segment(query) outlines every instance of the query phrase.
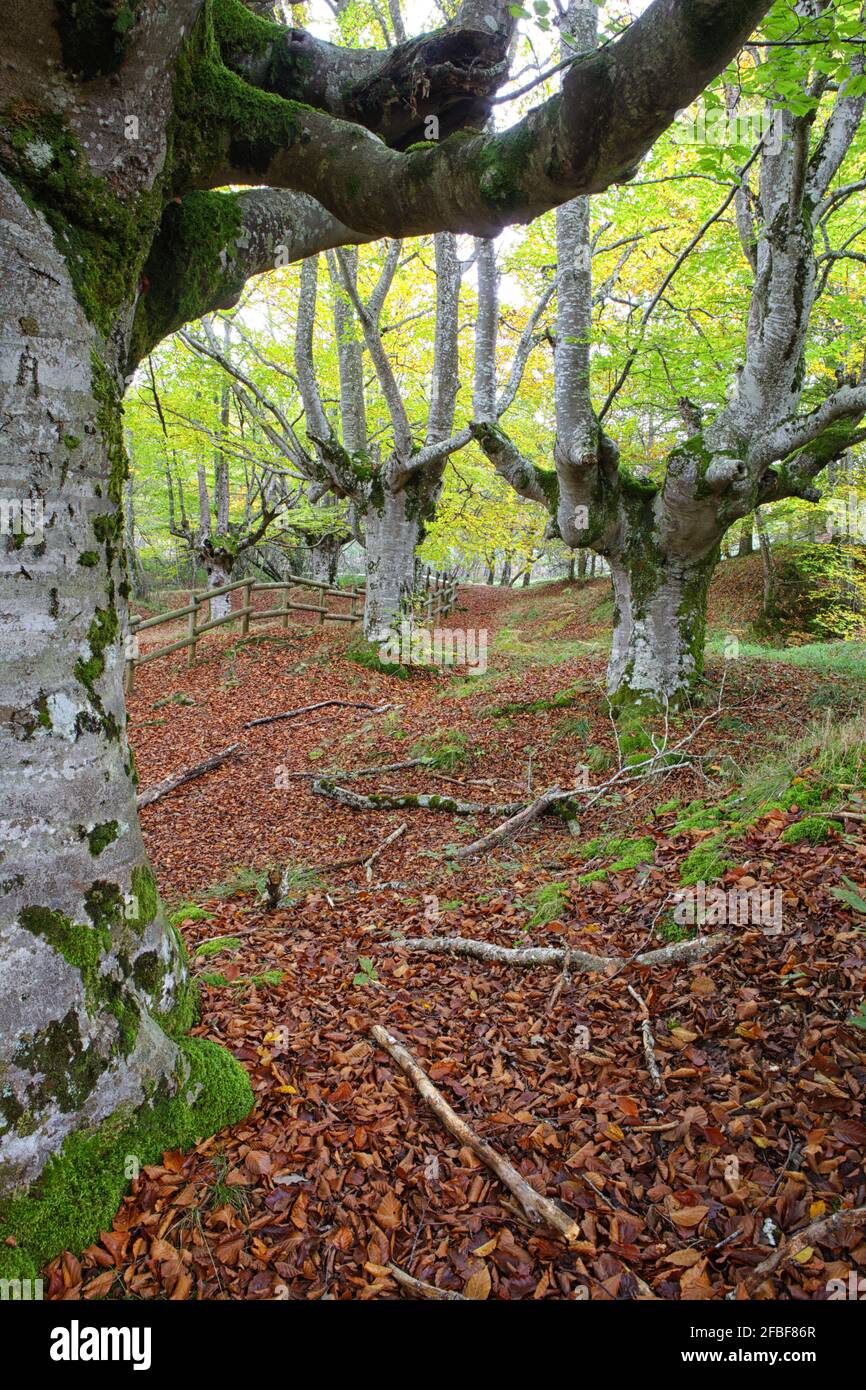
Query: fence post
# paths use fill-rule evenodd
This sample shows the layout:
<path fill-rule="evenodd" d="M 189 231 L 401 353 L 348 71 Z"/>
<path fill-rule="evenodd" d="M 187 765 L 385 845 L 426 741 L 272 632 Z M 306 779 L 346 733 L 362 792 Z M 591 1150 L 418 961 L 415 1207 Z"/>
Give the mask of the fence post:
<path fill-rule="evenodd" d="M 289 607 L 290 597 L 290 586 L 286 583 L 283 593 L 283 597 L 284 609 L 281 620 L 283 629 L 287 629 L 289 625 L 289 621 L 290 611 Z"/>
<path fill-rule="evenodd" d="M 323 588 L 319 590 L 319 622 L 320 626 L 323 626 L 325 621 L 327 598 L 326 590 Z"/>
<path fill-rule="evenodd" d="M 192 609 L 188 617 L 188 635 L 189 641 L 187 659 L 187 665 L 190 669 L 195 665 L 196 657 L 197 606 L 197 597 L 196 590 L 191 590 L 189 598 Z"/>
<path fill-rule="evenodd" d="M 248 581 L 244 587 L 243 594 L 243 601 L 244 609 L 241 619 L 241 636 L 246 636 L 249 631 L 250 615 L 248 610 L 252 607 L 252 595 L 253 581 Z"/>

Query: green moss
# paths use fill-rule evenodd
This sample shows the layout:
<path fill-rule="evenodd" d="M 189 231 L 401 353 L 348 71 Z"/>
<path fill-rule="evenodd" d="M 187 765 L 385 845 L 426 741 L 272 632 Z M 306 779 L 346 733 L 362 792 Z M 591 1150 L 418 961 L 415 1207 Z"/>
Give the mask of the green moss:
<path fill-rule="evenodd" d="M 164 1151 L 188 1147 L 245 1117 L 253 1106 L 253 1094 L 245 1071 L 226 1050 L 205 1039 L 184 1039 L 178 1046 L 189 1071 L 177 1095 L 137 1109 L 125 1105 L 91 1133 L 79 1131 L 67 1137 L 59 1153 L 48 1162 L 37 1184 L 26 1193 L 0 1201 L 0 1241 L 12 1236 L 18 1248 L 8 1263 L 17 1271 L 32 1272 L 65 1248 L 78 1253 L 97 1238 L 100 1231 L 110 1229 L 129 1179 L 130 1160 L 138 1167 L 157 1162 Z"/>
<path fill-rule="evenodd" d="M 489 714 L 492 718 L 508 717 L 524 713 L 539 713 L 552 710 L 573 707 L 580 699 L 586 688 L 582 685 L 574 685 L 548 698 L 542 698 L 532 701 L 507 702 L 490 709 Z"/>
<path fill-rule="evenodd" d="M 208 957 L 226 950 L 239 948 L 242 944 L 241 939 L 236 936 L 227 935 L 213 938 L 198 944 L 194 949 L 195 957 Z"/>
<path fill-rule="evenodd" d="M 832 833 L 842 833 L 844 827 L 839 821 L 817 816 L 804 818 L 787 827 L 781 836 L 782 842 L 790 844 L 795 844 L 807 841 L 812 844 L 819 844 L 824 843 Z"/>
<path fill-rule="evenodd" d="M 684 859 L 680 869 L 680 882 L 686 886 L 700 882 L 709 883 L 723 875 L 726 871 L 734 866 L 733 862 L 724 856 L 722 850 L 729 833 L 725 831 L 704 840 L 693 849 Z"/>
<path fill-rule="evenodd" d="M 172 925 L 177 926 L 187 921 L 209 920 L 214 914 L 196 903 L 183 903 L 169 914 L 169 921 Z"/>
<path fill-rule="evenodd" d="M 96 858 L 112 843 L 118 838 L 119 826 L 116 820 L 95 825 L 91 830 L 86 832 L 86 836 L 91 854 Z"/>
<path fill-rule="evenodd" d="M 146 289 L 139 299 L 134 320 L 129 362 L 133 367 L 163 338 L 200 314 L 203 306 L 223 299 L 227 302 L 242 289 L 246 274 L 239 266 L 239 240 L 242 228 L 241 204 L 235 192 L 189 192 L 179 203 L 172 202 L 166 208 L 145 265 Z"/>
<path fill-rule="evenodd" d="M 129 203 L 121 202 L 104 179 L 94 175 L 75 136 L 57 114 L 35 110 L 29 102 L 10 103 L 0 114 L 0 130 L 6 137 L 8 153 L 0 162 L 25 199 L 44 214 L 69 269 L 75 293 L 87 317 L 107 338 L 122 305 L 131 301 L 162 206 L 161 180 Z M 93 4 L 96 0 L 75 0 L 82 4 Z"/>
<path fill-rule="evenodd" d="M 527 924 L 531 927 L 542 926 L 560 919 L 568 901 L 569 893 L 569 885 L 564 882 L 553 882 L 541 886 L 535 890 L 532 896 L 534 908 Z"/>
<path fill-rule="evenodd" d="M 523 181 L 527 173 L 527 166 L 535 144 L 535 136 L 526 123 L 522 123 L 485 141 L 482 146 L 479 158 L 479 191 L 484 201 L 499 210 L 507 210 L 519 200 Z"/>
<path fill-rule="evenodd" d="M 90 568 L 97 566 L 100 558 L 98 552 L 91 550 L 86 550 L 79 555 L 77 562 L 79 566 Z"/>

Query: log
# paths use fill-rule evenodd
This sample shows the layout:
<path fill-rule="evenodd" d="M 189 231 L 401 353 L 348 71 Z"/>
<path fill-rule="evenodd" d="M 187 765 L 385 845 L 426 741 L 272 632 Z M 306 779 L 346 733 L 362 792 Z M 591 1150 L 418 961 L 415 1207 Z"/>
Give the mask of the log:
<path fill-rule="evenodd" d="M 575 949 L 539 947 L 509 948 L 474 939 L 457 936 L 418 938 L 395 938 L 395 944 L 406 950 L 435 954 L 456 954 L 476 958 L 490 963 L 526 966 L 555 966 L 562 968 L 567 963 L 570 970 L 585 973 L 602 972 L 614 967 L 621 968 L 630 963 L 648 967 L 697 960 L 722 946 L 726 938 L 721 933 L 679 942 L 628 958 L 596 955 Z"/>
<path fill-rule="evenodd" d="M 558 1232 L 569 1245 L 574 1246 L 582 1240 L 579 1224 L 552 1201 L 535 1190 L 510 1162 L 474 1133 L 467 1123 L 455 1112 L 406 1048 L 381 1025 L 373 1025 L 370 1031 L 373 1038 L 393 1059 L 404 1073 L 410 1078 L 423 1098 L 453 1136 L 462 1144 L 468 1147 L 490 1168 L 517 1199 L 529 1220 L 536 1224 L 543 1224 Z"/>
<path fill-rule="evenodd" d="M 168 777 L 137 795 L 136 802 L 139 809 L 156 801 L 186 782 L 217 768 L 235 753 L 241 745 L 235 743 L 213 756 Z"/>

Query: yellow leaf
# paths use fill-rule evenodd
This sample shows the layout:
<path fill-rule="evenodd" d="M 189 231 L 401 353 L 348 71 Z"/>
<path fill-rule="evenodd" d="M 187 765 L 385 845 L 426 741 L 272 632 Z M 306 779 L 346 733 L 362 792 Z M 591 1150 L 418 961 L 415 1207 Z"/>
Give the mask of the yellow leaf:
<path fill-rule="evenodd" d="M 809 1211 L 810 1219 L 815 1220 L 821 1217 L 827 1209 L 825 1202 L 819 1200 L 811 1203 Z"/>
<path fill-rule="evenodd" d="M 482 1301 L 487 1299 L 491 1290 L 491 1278 L 487 1266 L 483 1264 L 480 1269 L 472 1274 L 465 1285 L 464 1292 L 466 1297 L 473 1300 Z"/>
<path fill-rule="evenodd" d="M 489 1255 L 496 1249 L 499 1237 L 497 1235 L 472 1251 L 473 1254 L 479 1257 L 483 1257 Z"/>
<path fill-rule="evenodd" d="M 296 1095 L 297 1093 L 296 1088 L 290 1085 L 281 1085 L 276 1088 L 278 1093 Z"/>
<path fill-rule="evenodd" d="M 810 1246 L 807 1246 L 797 1252 L 793 1257 L 795 1261 L 801 1264 L 805 1264 L 811 1259 L 814 1254 L 814 1248 Z"/>

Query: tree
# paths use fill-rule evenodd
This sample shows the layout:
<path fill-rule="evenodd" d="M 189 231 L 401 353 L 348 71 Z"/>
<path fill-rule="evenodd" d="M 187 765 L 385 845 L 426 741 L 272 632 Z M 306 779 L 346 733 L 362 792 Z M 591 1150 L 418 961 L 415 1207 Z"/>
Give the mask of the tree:
<path fill-rule="evenodd" d="M 866 368 L 829 390 L 810 390 L 804 367 L 810 318 L 834 266 L 843 256 L 858 256 L 847 241 L 834 248 L 828 223 L 846 200 L 865 185 L 859 176 L 833 185 L 858 132 L 866 99 L 863 44 L 855 41 L 842 80 L 832 84 L 820 45 L 833 35 L 823 6 L 803 3 L 793 19 L 814 25 L 814 47 L 804 47 L 794 65 L 771 66 L 767 75 L 776 84 L 765 99 L 765 134 L 718 207 L 678 256 L 641 314 L 637 339 L 600 410 L 595 410 L 591 389 L 591 265 L 587 199 L 578 199 L 557 210 L 558 290 L 556 365 L 556 473 L 559 485 L 554 510 L 563 540 L 575 546 L 588 545 L 610 563 L 615 599 L 614 638 L 608 673 L 608 691 L 616 703 L 662 706 L 691 698 L 702 673 L 707 594 L 726 530 L 762 505 L 791 496 L 818 501 L 814 478 L 866 434 L 858 426 L 866 410 Z M 707 230 L 733 203 L 743 253 L 753 275 L 743 356 L 725 404 L 705 424 L 705 408 L 684 395 L 678 405 L 684 437 L 668 452 L 659 476 L 627 470 L 604 421 L 638 354 L 642 332 L 678 269 Z M 504 436 L 475 430 L 500 472 L 525 492 L 550 503 L 551 491 Z M 740 96 L 729 88 L 727 113 L 735 115 Z M 587 15 L 581 4 L 570 15 Z"/>
<path fill-rule="evenodd" d="M 445 230 L 484 234 L 627 176 L 659 134 L 727 62 L 768 7 L 766 0 L 657 0 L 614 44 L 571 67 L 562 94 L 501 134 L 461 134 L 486 122 L 493 94 L 505 78 L 514 21 L 504 0 L 465 0 L 451 25 L 388 49 L 347 51 L 253 14 L 238 0 L 142 0 L 135 6 L 13 0 L 1 20 L 7 99 L 0 118 L 0 412 L 3 418 L 3 492 L 42 506 L 43 531 L 6 537 L 3 556 L 10 620 L 3 625 L 2 768 L 5 825 L 0 1155 L 5 1193 L 44 1180 L 27 1228 L 15 1217 L 20 1246 L 2 1248 L 7 1265 L 58 1246 L 81 1244 L 106 1222 L 123 1183 L 122 1153 L 150 1154 L 218 1127 L 250 1105 L 249 1086 L 224 1051 L 184 1039 L 195 1010 L 181 947 L 161 910 L 137 822 L 133 768 L 126 737 L 121 675 L 127 594 L 121 502 L 126 469 L 121 418 L 122 383 L 165 334 L 234 301 L 249 275 L 341 244 Z M 99 1199 L 82 1211 L 64 1165 L 88 1166 Z M 414 150 L 434 117 L 440 138 Z"/>

